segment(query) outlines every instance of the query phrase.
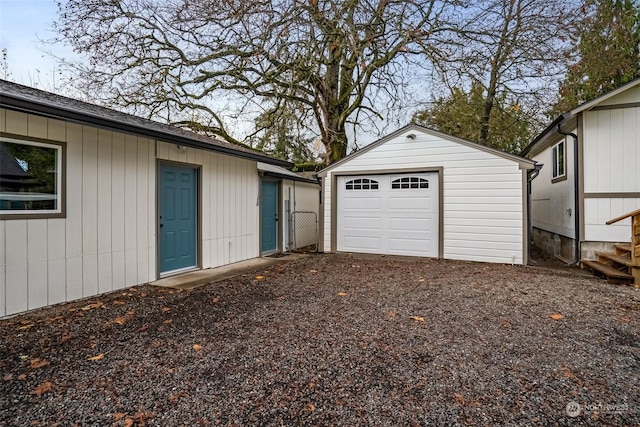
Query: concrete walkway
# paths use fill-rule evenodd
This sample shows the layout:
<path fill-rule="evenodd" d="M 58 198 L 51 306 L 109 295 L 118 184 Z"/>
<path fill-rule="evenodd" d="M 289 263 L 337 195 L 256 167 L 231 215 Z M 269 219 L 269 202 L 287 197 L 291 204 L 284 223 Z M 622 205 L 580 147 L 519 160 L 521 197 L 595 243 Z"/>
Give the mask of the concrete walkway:
<path fill-rule="evenodd" d="M 151 283 L 149 285 L 179 289 L 190 289 L 236 276 L 251 271 L 268 267 L 272 265 L 297 259 L 308 256 L 303 254 L 286 254 L 279 257 L 264 257 L 251 259 L 219 267 L 185 273 L 160 279 Z"/>

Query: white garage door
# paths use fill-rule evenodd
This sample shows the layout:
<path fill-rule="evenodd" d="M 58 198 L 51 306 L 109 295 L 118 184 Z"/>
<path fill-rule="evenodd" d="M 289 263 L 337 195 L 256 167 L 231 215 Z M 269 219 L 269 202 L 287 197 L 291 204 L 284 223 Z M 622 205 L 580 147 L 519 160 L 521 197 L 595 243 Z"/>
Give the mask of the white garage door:
<path fill-rule="evenodd" d="M 438 172 L 423 173 L 392 175 L 345 176 L 337 178 L 337 251 L 438 257 Z"/>

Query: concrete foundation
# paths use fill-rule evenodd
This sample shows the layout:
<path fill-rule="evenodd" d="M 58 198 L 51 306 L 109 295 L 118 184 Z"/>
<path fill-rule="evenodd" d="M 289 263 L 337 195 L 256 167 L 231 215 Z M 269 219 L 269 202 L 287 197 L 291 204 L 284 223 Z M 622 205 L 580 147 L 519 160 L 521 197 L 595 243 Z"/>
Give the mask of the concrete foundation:
<path fill-rule="evenodd" d="M 533 243 L 542 250 L 558 258 L 567 263 L 571 263 L 575 262 L 575 240 L 573 239 L 543 230 L 534 227 L 532 235 Z M 580 259 L 589 260 L 597 260 L 596 252 L 615 252 L 615 244 L 624 242 L 606 242 L 584 241 L 580 245 Z"/>
<path fill-rule="evenodd" d="M 536 246 L 542 250 L 558 258 L 567 263 L 571 263 L 575 262 L 575 240 L 571 238 L 533 227 L 532 239 Z"/>

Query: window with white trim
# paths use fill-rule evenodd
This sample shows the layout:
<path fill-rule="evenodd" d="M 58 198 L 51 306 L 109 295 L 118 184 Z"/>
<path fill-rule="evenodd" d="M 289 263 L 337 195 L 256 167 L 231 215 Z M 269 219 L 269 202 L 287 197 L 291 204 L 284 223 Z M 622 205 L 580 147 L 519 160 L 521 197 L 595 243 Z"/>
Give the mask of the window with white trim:
<path fill-rule="evenodd" d="M 429 181 L 426 179 L 418 177 L 404 177 L 392 181 L 392 189 L 429 189 Z"/>
<path fill-rule="evenodd" d="M 63 149 L 62 145 L 11 138 L 0 137 L 0 214 L 5 219 L 15 215 L 44 216 L 62 216 L 62 165 Z"/>
<path fill-rule="evenodd" d="M 552 147 L 552 164 L 553 168 L 552 173 L 552 179 L 557 179 L 562 178 L 566 176 L 566 165 L 565 144 L 564 140 Z"/>
<path fill-rule="evenodd" d="M 358 179 L 354 179 L 346 182 L 345 186 L 346 190 L 376 190 L 380 187 L 378 181 L 372 179 L 364 178 L 360 178 Z"/>

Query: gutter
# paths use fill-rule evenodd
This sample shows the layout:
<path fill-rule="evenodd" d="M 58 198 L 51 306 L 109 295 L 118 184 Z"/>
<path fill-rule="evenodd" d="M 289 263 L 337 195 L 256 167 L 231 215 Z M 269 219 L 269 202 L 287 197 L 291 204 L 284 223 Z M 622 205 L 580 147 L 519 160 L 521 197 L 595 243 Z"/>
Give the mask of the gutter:
<path fill-rule="evenodd" d="M 575 239 L 574 260 L 572 265 L 578 264 L 580 260 L 580 225 L 579 192 L 579 173 L 578 150 L 578 137 L 575 133 L 562 131 L 559 123 L 556 130 L 560 134 L 566 136 L 571 136 L 573 140 L 574 168 L 574 217 Z"/>
<path fill-rule="evenodd" d="M 531 182 L 539 175 L 540 171 L 545 164 L 534 164 L 534 169 L 527 171 L 527 225 L 527 232 L 528 240 L 526 248 L 527 248 L 527 259 L 530 260 L 531 258 L 530 254 L 531 250 L 531 244 L 533 233 L 531 215 Z"/>
<path fill-rule="evenodd" d="M 40 103 L 7 94 L 0 94 L 0 107 L 29 114 L 36 114 L 44 117 L 83 124 L 88 124 L 107 129 L 134 134 L 178 145 L 210 151 L 284 167 L 290 167 L 294 164 L 290 162 L 272 158 L 261 154 L 206 142 L 183 135 L 177 134 L 180 128 L 176 128 L 176 132 L 166 132 L 152 127 L 157 126 L 170 126 L 149 121 L 146 127 L 140 123 L 128 123 L 108 117 L 100 117 L 72 110 L 63 106 Z M 132 116 L 139 120 L 137 116 Z"/>
<path fill-rule="evenodd" d="M 533 148 L 538 142 L 542 140 L 552 131 L 564 121 L 570 119 L 573 115 L 569 112 L 570 113 L 565 113 L 559 116 L 544 130 L 526 147 L 518 154 L 521 156 L 525 156 L 530 153 Z"/>

